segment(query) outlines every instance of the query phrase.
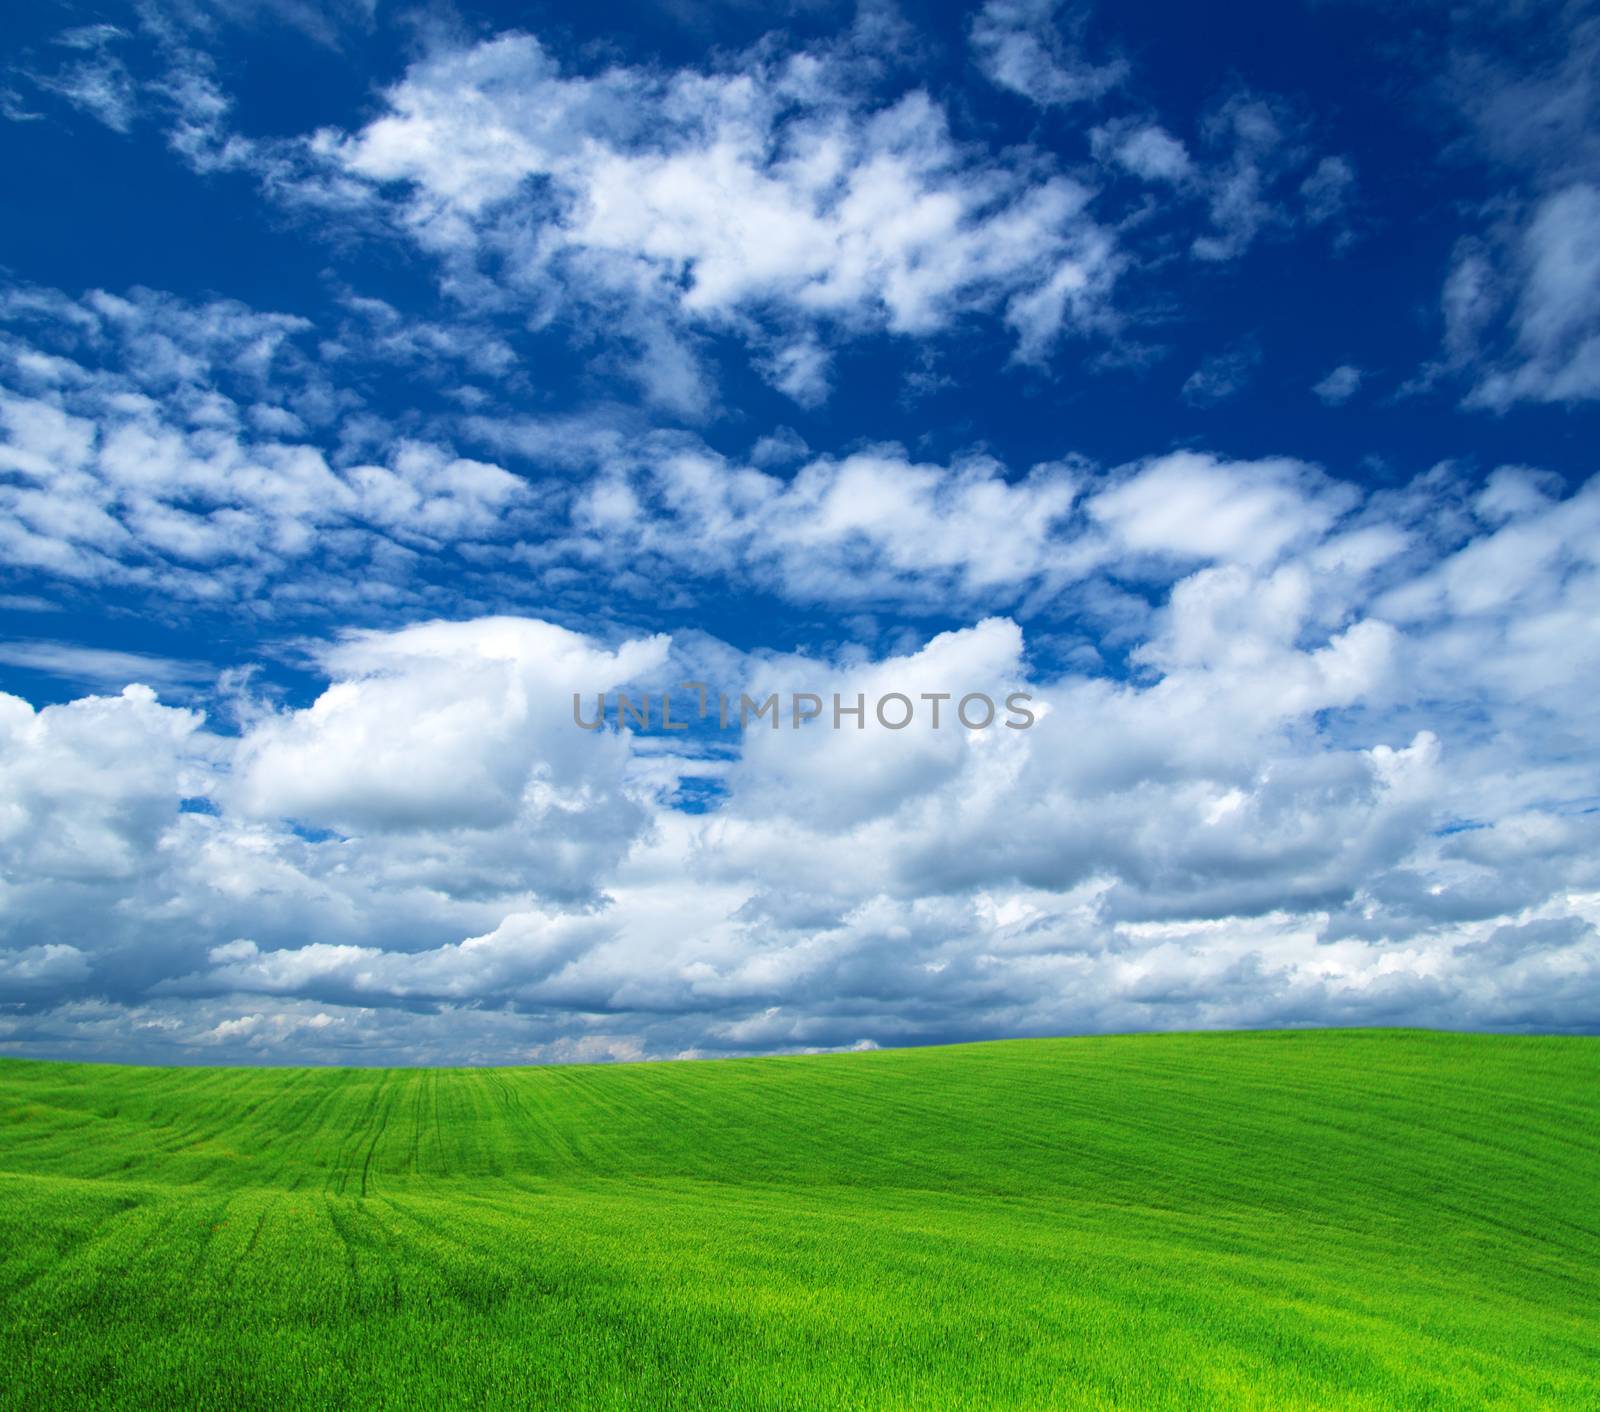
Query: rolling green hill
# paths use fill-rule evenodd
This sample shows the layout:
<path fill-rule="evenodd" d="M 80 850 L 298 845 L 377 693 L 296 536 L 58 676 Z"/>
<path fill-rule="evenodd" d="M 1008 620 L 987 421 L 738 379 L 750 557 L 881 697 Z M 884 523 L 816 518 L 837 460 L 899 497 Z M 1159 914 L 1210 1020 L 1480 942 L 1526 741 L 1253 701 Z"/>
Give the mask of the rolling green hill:
<path fill-rule="evenodd" d="M 0 1406 L 783 1409 L 1450 1407 L 1600 1407 L 1600 1040 L 1330 1031 L 1073 1039 L 716 1063 L 484 1070 L 148 1069 L 0 1060 Z"/>

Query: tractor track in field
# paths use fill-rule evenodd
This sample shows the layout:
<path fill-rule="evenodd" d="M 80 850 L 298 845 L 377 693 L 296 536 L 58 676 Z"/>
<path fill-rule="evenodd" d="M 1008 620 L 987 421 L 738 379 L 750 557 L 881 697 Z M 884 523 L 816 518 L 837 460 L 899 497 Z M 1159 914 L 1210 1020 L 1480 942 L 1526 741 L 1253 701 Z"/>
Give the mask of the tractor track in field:
<path fill-rule="evenodd" d="M 331 1163 L 325 1190 L 334 1195 L 344 1196 L 353 1176 L 357 1176 L 357 1196 L 364 1197 L 368 1193 L 374 1154 L 386 1128 L 390 1114 L 399 1092 L 400 1077 L 395 1071 L 383 1071 L 382 1078 L 374 1085 L 360 1114 L 349 1127 Z M 358 1176 L 355 1157 L 359 1153 L 361 1158 Z"/>
<path fill-rule="evenodd" d="M 258 1244 L 269 1213 L 269 1207 L 264 1205 L 257 1217 L 255 1224 L 242 1251 L 231 1261 L 222 1280 L 223 1285 L 229 1287 L 233 1286 L 240 1270 L 248 1260 Z"/>
<path fill-rule="evenodd" d="M 55 1264 L 45 1263 L 9 1285 L 8 1290 L 13 1295 L 20 1294 L 61 1271 L 63 1264 L 73 1264 L 83 1261 L 91 1250 L 106 1243 L 114 1234 L 106 1229 L 121 1218 L 133 1216 L 149 1207 L 150 1201 L 126 1196 L 92 1228 L 60 1254 Z M 124 1274 L 137 1257 L 155 1239 L 156 1227 L 152 1227 L 141 1243 L 120 1269 Z"/>

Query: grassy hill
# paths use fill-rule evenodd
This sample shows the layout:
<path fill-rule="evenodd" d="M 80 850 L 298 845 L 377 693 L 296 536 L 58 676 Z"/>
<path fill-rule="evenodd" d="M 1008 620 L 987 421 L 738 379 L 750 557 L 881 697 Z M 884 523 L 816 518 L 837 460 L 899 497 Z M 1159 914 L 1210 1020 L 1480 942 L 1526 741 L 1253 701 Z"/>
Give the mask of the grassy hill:
<path fill-rule="evenodd" d="M 308 1406 L 784 1409 L 1136 1408 L 1140 1409 L 1600 1407 L 1600 1041 L 1338 1031 L 1023 1041 L 926 1050 L 714 1063 L 493 1070 L 154 1069 L 0 1061 L 0 1405 L 220 1408 Z"/>

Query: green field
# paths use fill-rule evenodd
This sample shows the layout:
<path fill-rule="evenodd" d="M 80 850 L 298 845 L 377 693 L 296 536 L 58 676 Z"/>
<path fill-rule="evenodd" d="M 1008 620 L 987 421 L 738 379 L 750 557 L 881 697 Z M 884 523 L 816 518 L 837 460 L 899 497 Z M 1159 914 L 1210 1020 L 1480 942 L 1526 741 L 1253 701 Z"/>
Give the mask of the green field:
<path fill-rule="evenodd" d="M 9 1407 L 830 1408 L 1589 1408 L 1600 1406 L 1600 1041 L 1370 1030 L 1045 1040 L 812 1057 L 693 1063 L 482 1070 L 160 1069 L 0 1060 L 0 1403 Z"/>

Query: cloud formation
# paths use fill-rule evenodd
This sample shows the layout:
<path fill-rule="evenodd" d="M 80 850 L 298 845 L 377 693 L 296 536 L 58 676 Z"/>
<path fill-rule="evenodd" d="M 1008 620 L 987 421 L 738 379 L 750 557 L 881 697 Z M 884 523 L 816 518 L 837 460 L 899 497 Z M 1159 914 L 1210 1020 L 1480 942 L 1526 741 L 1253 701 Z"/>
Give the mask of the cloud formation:
<path fill-rule="evenodd" d="M 0 489 L 0 537 L 15 562 L 72 585 L 128 584 L 170 599 L 249 602 L 273 613 L 363 603 L 401 613 L 428 604 L 456 609 L 507 590 L 498 575 L 529 575 L 526 588 L 576 593 L 591 576 L 604 594 L 654 599 L 668 581 L 689 601 L 736 584 L 795 603 L 990 608 L 1044 603 L 1124 553 L 1202 560 L 1216 552 L 1273 555 L 1306 523 L 1321 528 L 1347 504 L 1314 468 L 1284 457 L 1236 464 L 1210 454 L 1177 452 L 1106 471 L 1072 455 L 1017 472 L 985 454 L 921 463 L 892 442 L 833 457 L 761 442 L 747 462 L 715 451 L 697 434 L 649 429 L 629 435 L 610 423 L 471 415 L 439 419 L 433 439 L 415 440 L 378 421 L 301 350 L 305 321 L 230 305 L 186 306 L 142 290 L 127 299 L 96 292 L 80 300 L 33 289 L 14 296 L 11 313 L 24 334 L 0 343 L 0 463 L 12 476 Z M 1250 359 L 1237 353 L 1203 369 L 1204 401 L 1226 396 Z M 444 559 L 455 569 L 448 589 L 432 590 L 417 567 Z M 445 436 L 478 439 L 495 459 L 463 454 Z M 54 337 L 28 322 L 46 311 Z"/>
<path fill-rule="evenodd" d="M 1467 10 L 1457 19 L 1451 65 L 1444 80 L 1444 93 L 1466 123 L 1471 139 L 1492 163 L 1494 194 L 1483 203 L 1484 228 L 1458 241 L 1441 292 L 1444 356 L 1426 377 L 1452 371 L 1469 377 L 1468 405 L 1502 412 L 1518 402 L 1576 404 L 1600 397 L 1600 183 L 1600 86 L 1593 77 L 1600 64 L 1600 21 L 1580 7 L 1535 7 L 1530 17 L 1536 40 L 1531 52 L 1505 43 L 1506 27 L 1517 22 L 1492 11 Z"/>
<path fill-rule="evenodd" d="M 31 41 L 0 99 L 41 168 L 126 159 L 128 182 L 186 184 L 253 241 L 252 303 L 234 297 L 233 251 L 164 247 L 163 214 L 119 212 L 135 233 L 113 267 L 93 228 L 34 206 L 29 238 L 60 242 L 73 293 L 15 280 L 0 290 L 0 608 L 15 616 L 0 649 L 0 1045 L 21 1052 L 149 1059 L 574 1060 L 828 1048 L 1083 1030 L 1360 1022 L 1592 1030 L 1600 997 L 1593 681 L 1600 678 L 1600 485 L 1581 456 L 1596 333 L 1594 29 L 1559 5 L 1519 11 L 1544 47 L 1480 42 L 1500 21 L 1484 7 L 1458 9 L 1437 86 L 1460 142 L 1401 130 L 1371 92 L 1336 95 L 1312 66 L 1194 75 L 1180 38 L 1106 34 L 1121 16 L 1026 0 L 989 0 L 939 37 L 870 6 L 841 34 L 810 13 L 779 34 L 743 11 L 736 41 L 692 59 L 470 23 L 424 26 L 346 93 L 256 83 L 233 98 L 229 26 L 282 24 L 284 52 L 343 71 L 342 35 L 385 28 L 381 11 L 281 3 L 156 10 Z M 917 725 L 762 717 L 745 728 L 627 726 L 617 694 L 692 703 L 695 681 L 714 694 L 913 701 Z M 1436 332 L 1407 322 L 1440 281 L 1442 348 L 1399 403 L 1368 396 L 1375 369 L 1428 358 Z M 963 695 L 1031 698 L 1031 727 L 952 725 Z M 117 182 L 83 181 L 61 208 L 108 215 Z M 103 284 L 146 258 L 183 292 Z M 607 729 L 579 729 L 571 705 L 605 695 Z"/>
<path fill-rule="evenodd" d="M 319 655 L 329 685 L 306 707 L 247 706 L 234 734 L 139 687 L 39 710 L 5 697 L 5 889 L 25 945 L 0 957 L 11 1043 L 106 1044 L 123 1054 L 323 1055 L 357 1043 L 395 1054 L 541 1057 L 744 1052 L 1087 1028 L 1360 1021 L 1582 1028 L 1600 980 L 1592 761 L 1598 744 L 1584 684 L 1600 664 L 1570 653 L 1573 627 L 1600 606 L 1596 486 L 1564 499 L 1508 468 L 1471 505 L 1475 529 L 1453 549 L 1428 548 L 1438 496 L 1386 504 L 1296 466 L 1155 458 L 1086 498 L 1100 540 L 1091 574 L 1168 582 L 1135 630 L 1132 675 L 1034 669 L 1018 623 L 994 616 L 881 656 L 718 652 L 719 686 L 861 694 L 1028 690 L 1040 704 L 1037 725 L 1022 731 L 752 726 L 729 753 L 651 733 L 576 730 L 570 693 L 674 685 L 688 660 L 664 637 L 603 644 L 532 619 L 437 622 L 340 638 Z M 710 765 L 722 792 L 708 811 L 677 808 L 672 786 Z"/>
<path fill-rule="evenodd" d="M 1129 66 L 1119 58 L 1097 65 L 1087 61 L 1069 32 L 1082 29 L 1087 15 L 1071 12 L 1054 0 L 986 0 L 971 22 L 971 43 L 979 66 L 991 82 L 1043 107 L 1093 101 L 1126 80 Z"/>
<path fill-rule="evenodd" d="M 694 349 L 694 330 L 728 331 L 771 346 L 762 365 L 775 385 L 806 405 L 826 395 L 826 372 L 817 340 L 872 329 L 923 335 L 973 313 L 997 314 L 1014 329 L 1019 357 L 1038 360 L 1064 332 L 1104 327 L 1119 262 L 1112 237 L 1087 213 L 1092 191 L 1037 157 L 989 154 L 954 138 L 945 109 L 914 86 L 874 101 L 874 62 L 851 46 L 748 61 L 732 71 L 657 73 L 620 66 L 592 75 L 566 73 L 533 35 L 511 33 L 465 47 L 438 48 L 384 93 L 384 113 L 357 132 L 322 131 L 311 145 L 319 161 L 380 191 L 404 193 L 394 217 L 413 240 L 445 261 L 463 292 L 489 277 L 546 317 L 567 299 L 616 322 L 638 351 L 634 372 L 654 401 L 683 415 L 698 415 L 713 399 Z"/>
<path fill-rule="evenodd" d="M 1313 394 L 1326 406 L 1341 406 L 1350 400 L 1358 391 L 1365 375 L 1362 369 L 1348 364 L 1341 364 L 1333 369 L 1312 387 Z"/>

